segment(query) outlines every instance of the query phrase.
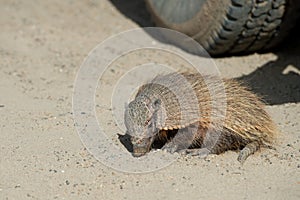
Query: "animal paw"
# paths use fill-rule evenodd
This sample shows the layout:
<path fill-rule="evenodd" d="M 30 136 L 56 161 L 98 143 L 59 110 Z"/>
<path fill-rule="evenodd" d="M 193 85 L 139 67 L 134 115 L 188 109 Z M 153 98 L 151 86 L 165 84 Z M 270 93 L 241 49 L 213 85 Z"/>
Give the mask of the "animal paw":
<path fill-rule="evenodd" d="M 178 145 L 172 142 L 170 142 L 166 144 L 162 147 L 162 150 L 170 153 L 175 153 L 178 149 Z"/>
<path fill-rule="evenodd" d="M 210 154 L 210 150 L 206 148 L 201 148 L 199 149 L 185 149 L 180 151 L 180 153 L 184 155 L 197 156 L 200 158 L 205 158 Z"/>

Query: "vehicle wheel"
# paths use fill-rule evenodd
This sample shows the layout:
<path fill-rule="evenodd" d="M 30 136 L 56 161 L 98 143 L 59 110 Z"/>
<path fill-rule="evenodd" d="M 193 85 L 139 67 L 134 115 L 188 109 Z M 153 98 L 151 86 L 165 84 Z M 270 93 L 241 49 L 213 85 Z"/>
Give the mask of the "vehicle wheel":
<path fill-rule="evenodd" d="M 218 55 L 227 53 L 231 54 L 238 53 L 247 53 L 256 51 L 269 49 L 279 44 L 288 33 L 296 22 L 300 15 L 300 3 L 295 0 L 203 0 L 145 0 L 149 11 L 156 25 L 176 30 L 186 34 L 198 41 L 211 55 Z"/>

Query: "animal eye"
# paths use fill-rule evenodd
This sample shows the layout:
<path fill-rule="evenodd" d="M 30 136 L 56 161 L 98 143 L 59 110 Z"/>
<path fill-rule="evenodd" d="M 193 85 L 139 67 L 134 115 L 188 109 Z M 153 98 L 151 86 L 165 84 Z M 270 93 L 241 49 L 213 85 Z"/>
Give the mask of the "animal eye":
<path fill-rule="evenodd" d="M 147 121 L 146 119 L 145 125 L 148 125 L 150 121 L 150 119 L 148 119 Z"/>

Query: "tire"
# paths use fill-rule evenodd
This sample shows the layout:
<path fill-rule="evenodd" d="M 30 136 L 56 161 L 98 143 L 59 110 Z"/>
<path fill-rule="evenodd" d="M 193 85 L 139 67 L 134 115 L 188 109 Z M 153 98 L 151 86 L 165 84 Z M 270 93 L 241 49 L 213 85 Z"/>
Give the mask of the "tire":
<path fill-rule="evenodd" d="M 279 44 L 295 24 L 300 15 L 300 2 L 296 0 L 205 0 L 146 0 L 146 4 L 154 22 L 158 26 L 169 28 L 184 33 L 198 41 L 211 55 L 233 54 L 240 53 L 248 53 L 270 49 Z"/>

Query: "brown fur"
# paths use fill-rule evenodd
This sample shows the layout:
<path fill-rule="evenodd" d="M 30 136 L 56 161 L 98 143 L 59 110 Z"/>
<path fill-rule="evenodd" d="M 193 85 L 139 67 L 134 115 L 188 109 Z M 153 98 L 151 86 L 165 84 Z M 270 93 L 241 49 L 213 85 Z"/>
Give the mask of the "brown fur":
<path fill-rule="evenodd" d="M 218 154 L 228 150 L 238 150 L 242 149 L 239 159 L 242 162 L 251 154 L 263 146 L 268 147 L 272 146 L 275 137 L 277 133 L 276 127 L 268 114 L 265 110 L 265 106 L 262 100 L 245 86 L 233 79 L 223 79 L 224 87 L 220 86 L 220 80 L 214 77 L 206 76 L 202 76 L 199 74 L 193 74 L 183 73 L 182 75 L 190 84 L 198 100 L 199 110 L 201 114 L 199 119 L 181 119 L 181 115 L 178 102 L 172 93 L 164 88 L 156 84 L 148 84 L 141 87 L 137 95 L 138 96 L 142 94 L 148 96 L 150 100 L 159 96 L 163 103 L 167 113 L 166 126 L 160 127 L 160 131 L 155 140 L 164 143 L 170 142 L 176 134 L 176 130 L 194 125 L 198 125 L 198 131 L 194 132 L 193 139 L 189 148 L 202 148 L 209 131 L 211 134 L 220 133 L 217 141 L 209 152 Z M 224 121 L 219 121 L 213 112 L 212 103 L 212 99 L 217 100 L 226 99 L 226 113 Z M 167 84 L 175 84 L 177 90 L 186 90 L 186 86 L 181 85 L 183 84 L 178 78 L 174 78 L 174 74 L 171 74 L 163 76 L 159 76 L 153 80 L 163 82 Z M 214 91 L 213 97 L 207 84 L 209 84 Z M 184 121 L 185 124 L 179 124 L 180 120 Z"/>

